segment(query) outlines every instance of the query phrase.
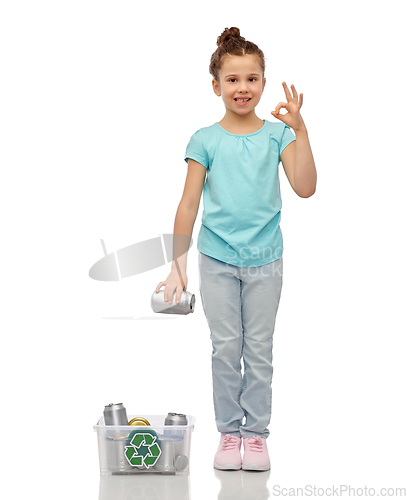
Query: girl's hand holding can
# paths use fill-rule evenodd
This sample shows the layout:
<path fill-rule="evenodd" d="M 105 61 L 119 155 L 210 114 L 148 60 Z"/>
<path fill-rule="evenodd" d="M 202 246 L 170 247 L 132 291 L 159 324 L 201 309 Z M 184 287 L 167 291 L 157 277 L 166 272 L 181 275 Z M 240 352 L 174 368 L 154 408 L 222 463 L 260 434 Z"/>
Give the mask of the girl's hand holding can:
<path fill-rule="evenodd" d="M 183 291 L 186 291 L 187 283 L 187 276 L 180 276 L 177 271 L 172 270 L 165 281 L 159 283 L 156 288 L 155 292 L 158 293 L 162 286 L 165 286 L 164 293 L 164 300 L 170 304 L 171 304 L 173 299 L 174 291 L 176 291 L 176 295 L 175 302 L 178 304 L 180 301 L 181 295 Z"/>

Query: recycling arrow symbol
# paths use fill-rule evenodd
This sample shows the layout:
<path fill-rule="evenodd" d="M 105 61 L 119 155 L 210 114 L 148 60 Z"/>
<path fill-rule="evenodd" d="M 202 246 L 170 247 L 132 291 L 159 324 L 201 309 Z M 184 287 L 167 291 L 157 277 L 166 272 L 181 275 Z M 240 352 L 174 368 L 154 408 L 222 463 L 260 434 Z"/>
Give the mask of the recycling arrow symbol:
<path fill-rule="evenodd" d="M 161 450 L 157 441 L 157 437 L 149 433 L 145 432 L 146 433 L 138 433 L 133 436 L 128 446 L 125 447 L 125 455 L 128 462 L 132 466 L 140 467 L 144 465 L 147 468 L 154 466 L 161 454 Z"/>

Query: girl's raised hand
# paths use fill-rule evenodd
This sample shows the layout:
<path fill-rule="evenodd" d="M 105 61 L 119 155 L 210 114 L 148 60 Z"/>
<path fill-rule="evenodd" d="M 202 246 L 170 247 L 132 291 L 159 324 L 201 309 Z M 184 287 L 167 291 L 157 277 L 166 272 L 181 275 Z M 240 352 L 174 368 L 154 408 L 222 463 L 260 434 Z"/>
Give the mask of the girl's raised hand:
<path fill-rule="evenodd" d="M 303 94 L 301 93 L 299 97 L 295 89 L 294 85 L 291 85 L 292 91 L 293 93 L 292 96 L 285 81 L 282 83 L 287 98 L 287 102 L 281 102 L 276 106 L 276 110 L 271 112 L 273 116 L 283 122 L 288 126 L 295 130 L 298 130 L 305 127 L 304 122 L 300 114 L 300 109 L 303 103 Z M 283 115 L 279 113 L 281 108 L 285 108 L 287 111 L 287 113 Z"/>

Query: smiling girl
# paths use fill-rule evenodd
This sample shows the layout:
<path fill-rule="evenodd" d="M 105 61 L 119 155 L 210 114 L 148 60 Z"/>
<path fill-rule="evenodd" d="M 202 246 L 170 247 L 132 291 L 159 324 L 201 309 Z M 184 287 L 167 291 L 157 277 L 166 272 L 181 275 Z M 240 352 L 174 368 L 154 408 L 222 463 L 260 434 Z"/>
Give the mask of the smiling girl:
<path fill-rule="evenodd" d="M 310 197 L 316 190 L 316 171 L 305 125 L 300 113 L 304 95 L 298 95 L 293 84 L 289 90 L 284 81 L 283 86 L 287 102 L 280 102 L 271 113 L 278 123 L 261 119 L 254 113 L 266 85 L 264 54 L 255 44 L 242 38 L 238 28 L 225 29 L 217 41 L 218 48 L 212 55 L 210 63 L 213 92 L 222 99 L 225 106 L 225 115 L 220 121 L 199 130 L 192 136 L 186 150 L 185 160 L 189 164 L 183 195 L 175 217 L 174 233 L 191 236 L 203 190 L 204 209 L 197 244 L 199 255 L 200 290 L 203 307 L 210 331 L 213 348 L 212 357 L 213 393 L 216 426 L 221 435 L 213 466 L 218 469 L 269 470 L 270 464 L 266 441 L 271 412 L 272 351 L 274 327 L 282 286 L 283 260 L 283 241 L 280 227 L 281 203 L 278 166 L 281 161 L 286 175 L 295 193 L 302 198 Z M 164 299 L 171 304 L 174 297 L 177 303 L 187 285 L 186 264 L 187 254 L 173 261 L 171 272 L 166 280 L 158 284 L 156 292 L 164 285 Z M 242 438 L 244 449 L 243 461 L 240 452 Z M 287 113 L 279 114 L 282 107 Z"/>

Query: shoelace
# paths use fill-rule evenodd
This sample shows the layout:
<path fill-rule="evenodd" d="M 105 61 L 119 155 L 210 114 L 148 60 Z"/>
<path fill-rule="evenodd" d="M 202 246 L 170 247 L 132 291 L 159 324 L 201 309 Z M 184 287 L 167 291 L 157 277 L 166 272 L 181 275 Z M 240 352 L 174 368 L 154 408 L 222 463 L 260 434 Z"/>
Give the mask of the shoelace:
<path fill-rule="evenodd" d="M 238 440 L 236 436 L 233 436 L 228 434 L 224 436 L 223 445 L 223 450 L 229 450 L 233 449 L 236 445 Z"/>
<path fill-rule="evenodd" d="M 247 439 L 247 442 L 249 446 L 249 450 L 251 451 L 258 452 L 262 452 L 262 439 L 258 436 L 254 437 L 251 437 Z"/>

